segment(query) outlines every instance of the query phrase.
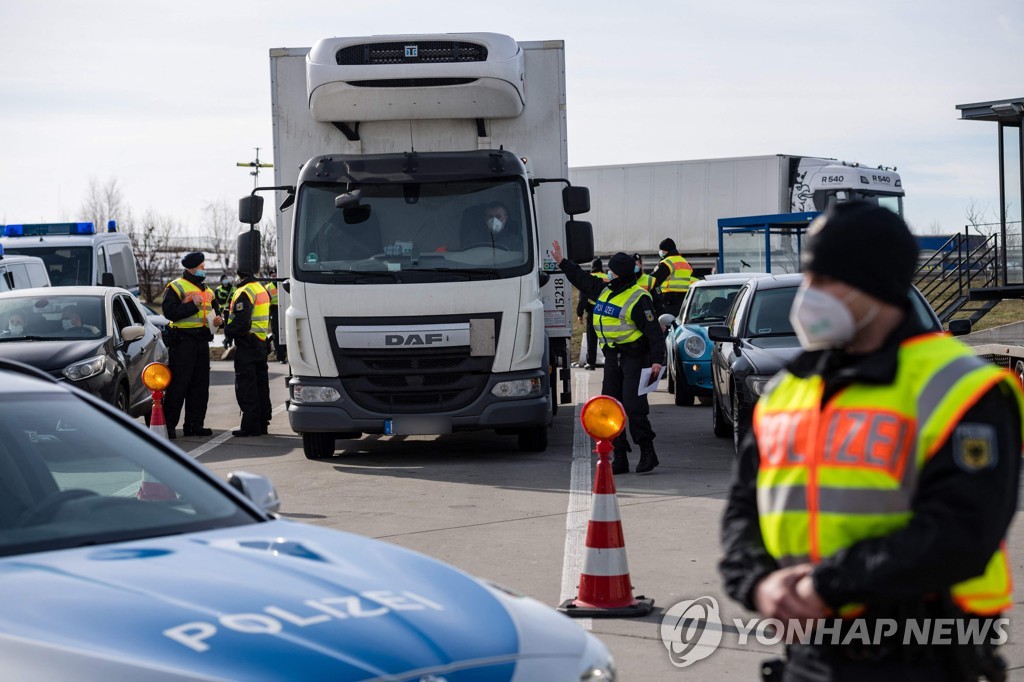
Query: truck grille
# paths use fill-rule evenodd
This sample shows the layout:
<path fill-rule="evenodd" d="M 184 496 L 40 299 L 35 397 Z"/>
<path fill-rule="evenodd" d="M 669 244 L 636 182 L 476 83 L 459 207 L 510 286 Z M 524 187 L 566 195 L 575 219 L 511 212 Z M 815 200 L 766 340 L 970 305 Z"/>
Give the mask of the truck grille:
<path fill-rule="evenodd" d="M 385 88 L 440 87 L 471 84 L 478 79 L 472 78 L 405 78 L 403 79 L 385 79 L 350 81 L 346 81 L 349 85 L 360 87 Z"/>
<path fill-rule="evenodd" d="M 412 41 L 408 42 L 395 42 L 373 43 L 351 46 L 340 49 L 336 54 L 337 65 L 374 65 L 416 63 L 449 63 L 486 61 L 488 52 L 485 46 L 469 42 L 453 41 Z"/>

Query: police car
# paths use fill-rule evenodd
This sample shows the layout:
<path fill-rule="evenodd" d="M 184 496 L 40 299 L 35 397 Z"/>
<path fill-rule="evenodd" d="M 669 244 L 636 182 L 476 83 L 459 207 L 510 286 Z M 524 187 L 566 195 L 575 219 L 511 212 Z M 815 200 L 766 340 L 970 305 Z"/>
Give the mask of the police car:
<path fill-rule="evenodd" d="M 213 679 L 264 680 L 399 680 L 464 682 L 483 680 L 612 680 L 615 674 L 611 655 L 600 641 L 551 608 L 415 552 L 375 540 L 278 518 L 276 491 L 265 477 L 233 472 L 226 484 L 173 446 L 96 399 L 24 365 L 0 359 L 0 578 L 4 601 L 0 613 L 0 656 L 4 679 L 145 680 Z M 154 363 L 147 371 L 146 385 L 157 389 L 170 381 L 165 367 Z"/>

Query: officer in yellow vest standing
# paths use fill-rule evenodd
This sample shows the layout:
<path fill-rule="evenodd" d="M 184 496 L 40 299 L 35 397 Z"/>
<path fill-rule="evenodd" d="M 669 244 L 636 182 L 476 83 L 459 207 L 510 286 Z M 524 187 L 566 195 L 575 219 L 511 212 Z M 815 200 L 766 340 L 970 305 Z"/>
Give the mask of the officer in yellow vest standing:
<path fill-rule="evenodd" d="M 597 356 L 598 344 L 597 335 L 593 323 L 593 308 L 596 301 L 580 294 L 576 310 L 579 321 L 585 323 L 586 358 L 583 367 L 588 370 L 595 370 L 597 366 Z M 591 264 L 590 275 L 605 285 L 608 281 L 608 276 L 603 269 L 603 261 L 599 258 L 595 258 Z"/>
<path fill-rule="evenodd" d="M 659 245 L 659 255 L 662 259 L 652 275 L 654 282 L 654 286 L 661 294 L 663 307 L 658 309 L 658 313 L 668 313 L 678 317 L 684 299 L 692 279 L 693 268 L 684 257 L 680 255 L 673 238 L 665 238 Z"/>
<path fill-rule="evenodd" d="M 268 362 L 268 338 L 270 331 L 270 297 L 264 286 L 257 281 L 253 273 L 238 272 L 240 283 L 232 299 L 225 333 L 234 340 L 236 351 L 234 358 L 236 399 L 242 412 L 241 428 L 232 431 L 232 435 L 238 437 L 253 437 L 267 434 L 272 412 L 269 391 Z"/>
<path fill-rule="evenodd" d="M 585 272 L 576 264 L 563 258 L 559 243 L 554 241 L 550 252 L 571 283 L 586 297 L 594 300 L 593 323 L 605 356 L 602 392 L 621 401 L 627 415 L 629 432 L 633 442 L 640 447 L 640 458 L 635 469 L 637 473 L 646 473 L 660 464 L 654 446 L 655 434 L 648 418 L 649 406 L 646 394 L 638 395 L 642 370 L 651 367 L 653 377 L 658 377 L 665 362 L 666 352 L 663 333 L 654 313 L 651 296 L 637 285 L 633 258 L 625 253 L 616 253 L 609 261 L 609 280 L 607 284 Z M 629 473 L 628 453 L 631 448 L 624 432 L 613 441 L 614 450 L 612 464 L 613 474 Z"/>
<path fill-rule="evenodd" d="M 916 241 L 899 215 L 860 200 L 837 205 L 809 227 L 802 256 L 805 279 L 792 307 L 791 320 L 805 351 L 771 381 L 755 407 L 753 429 L 742 444 L 721 529 L 725 556 L 719 566 L 728 595 L 763 617 L 781 619 L 790 634 L 810 625 L 811 636 L 790 641 L 782 680 L 949 680 L 1004 679 L 1005 669 L 994 649 L 1001 636 L 995 620 L 1012 602 L 1010 565 L 1003 540 L 1016 509 L 1022 442 L 1022 394 L 1014 378 L 948 335 L 926 332 L 907 297 L 919 256 Z M 942 638 L 935 619 L 957 619 L 950 637 Z M 956 634 L 973 623 L 983 634 L 971 639 Z M 919 634 L 926 622 L 932 636 Z M 863 627 L 867 636 L 849 636 Z"/>
<path fill-rule="evenodd" d="M 186 255 L 180 262 L 185 269 L 182 276 L 170 282 L 165 288 L 161 306 L 163 315 L 170 321 L 170 331 L 167 342 L 172 380 L 166 392 L 163 406 L 169 439 L 176 439 L 176 429 L 184 406 L 184 436 L 211 436 L 213 431 L 204 425 L 209 399 L 210 369 L 210 355 L 209 342 L 213 339 L 207 317 L 213 311 L 215 327 L 222 323 L 212 290 L 205 285 L 205 255 L 196 251 Z"/>
<path fill-rule="evenodd" d="M 281 330 L 279 323 L 279 300 L 277 284 L 273 281 L 267 281 L 265 287 L 270 297 L 270 319 L 274 350 L 276 358 L 280 363 L 287 363 L 286 352 L 286 346 L 282 343 Z M 270 274 L 270 278 L 276 278 L 277 274 L 276 269 L 271 269 Z"/>

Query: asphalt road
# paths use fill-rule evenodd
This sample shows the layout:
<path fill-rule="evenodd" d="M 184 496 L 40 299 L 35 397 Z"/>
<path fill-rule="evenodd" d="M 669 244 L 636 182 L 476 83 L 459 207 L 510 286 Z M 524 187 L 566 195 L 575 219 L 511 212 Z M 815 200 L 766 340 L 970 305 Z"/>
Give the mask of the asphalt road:
<path fill-rule="evenodd" d="M 300 438 L 290 430 L 285 412 L 285 365 L 271 364 L 271 392 L 276 408 L 269 437 L 238 439 L 226 435 L 239 421 L 230 362 L 214 362 L 208 424 L 216 434 L 207 438 L 179 438 L 177 444 L 223 477 L 237 469 L 270 476 L 282 499 L 281 515 L 294 520 L 366 535 L 426 553 L 476 575 L 495 580 L 554 607 L 575 593 L 589 513 L 589 497 L 594 469 L 590 443 L 578 426 L 579 404 L 600 390 L 601 371 L 573 370 L 576 405 L 561 405 L 546 453 L 519 453 L 514 438 L 486 432 L 438 437 L 367 436 L 357 441 L 339 441 L 339 450 L 330 460 L 310 461 L 303 456 Z M 758 679 L 758 663 L 782 649 L 740 639 L 732 619 L 753 617 L 723 594 L 716 568 L 719 557 L 718 528 L 730 477 L 732 442 L 712 436 L 710 407 L 675 407 L 663 384 L 652 396 L 652 420 L 661 464 L 652 474 L 616 476 L 615 481 L 634 593 L 655 599 L 655 612 L 639 619 L 595 619 L 578 621 L 605 641 L 616 658 L 622 680 Z M 686 668 L 673 667 L 659 632 L 663 615 L 675 603 L 703 596 L 717 599 L 724 630 L 720 646 L 709 657 Z M 1010 642 L 1002 648 L 1012 667 L 1011 679 L 1024 679 L 1024 629 L 1015 623 L 1011 613 Z M 1021 524 L 1012 527 L 1010 543 L 1016 582 L 1022 585 L 1024 573 Z"/>

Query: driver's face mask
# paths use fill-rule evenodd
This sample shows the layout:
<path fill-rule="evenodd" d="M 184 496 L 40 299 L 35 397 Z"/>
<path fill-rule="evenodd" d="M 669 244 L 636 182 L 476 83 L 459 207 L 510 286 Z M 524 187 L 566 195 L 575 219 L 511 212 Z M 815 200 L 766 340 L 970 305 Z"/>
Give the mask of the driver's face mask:
<path fill-rule="evenodd" d="M 504 228 L 504 223 L 501 219 L 495 216 L 488 217 L 486 222 L 488 227 L 492 232 L 496 234 L 500 232 Z"/>
<path fill-rule="evenodd" d="M 62 322 L 62 326 L 64 330 L 68 330 L 72 328 L 73 326 L 72 320 L 68 319 L 63 319 Z"/>
<path fill-rule="evenodd" d="M 24 329 L 24 324 L 16 324 L 12 322 L 8 324 L 10 333 L 19 335 L 23 333 Z"/>

